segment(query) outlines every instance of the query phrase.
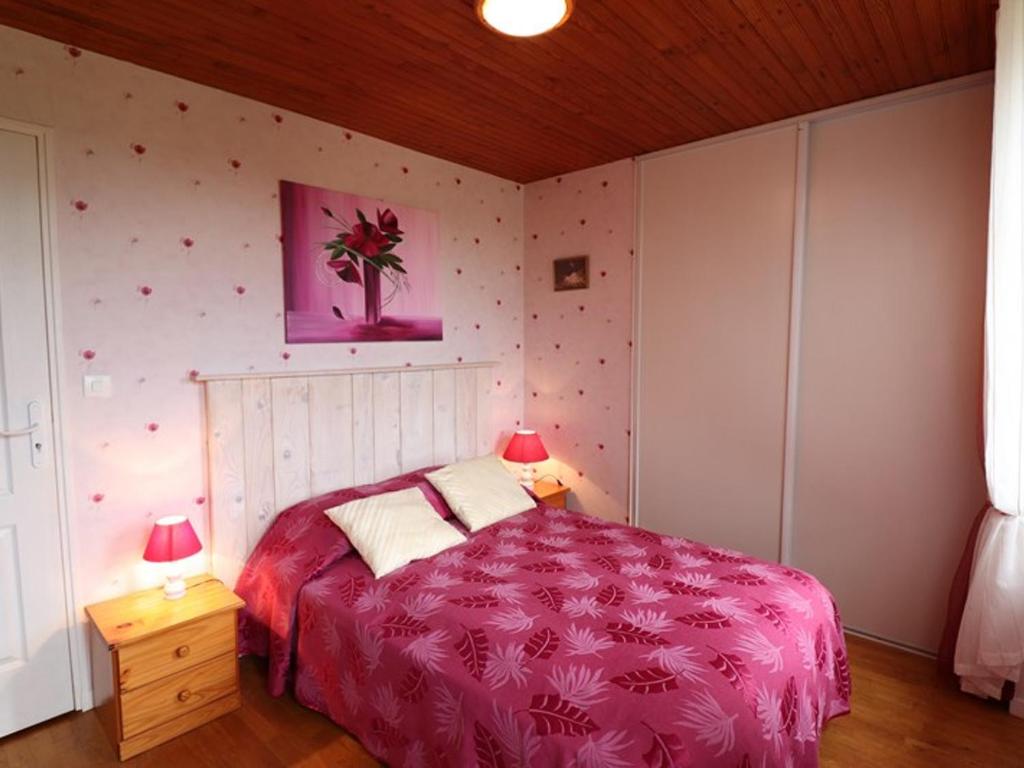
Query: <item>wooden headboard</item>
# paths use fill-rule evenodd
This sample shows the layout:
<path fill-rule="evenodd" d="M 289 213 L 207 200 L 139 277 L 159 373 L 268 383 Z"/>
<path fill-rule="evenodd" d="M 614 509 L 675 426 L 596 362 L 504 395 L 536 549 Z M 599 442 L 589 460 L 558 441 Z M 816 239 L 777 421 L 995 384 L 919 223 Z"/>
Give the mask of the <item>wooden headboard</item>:
<path fill-rule="evenodd" d="M 200 376 L 205 386 L 210 490 L 212 572 L 232 587 L 249 553 L 279 512 L 297 502 L 328 491 L 382 480 L 414 469 L 478 456 L 493 451 L 498 433 L 492 426 L 490 400 L 494 362 L 466 364 L 319 372 Z"/>

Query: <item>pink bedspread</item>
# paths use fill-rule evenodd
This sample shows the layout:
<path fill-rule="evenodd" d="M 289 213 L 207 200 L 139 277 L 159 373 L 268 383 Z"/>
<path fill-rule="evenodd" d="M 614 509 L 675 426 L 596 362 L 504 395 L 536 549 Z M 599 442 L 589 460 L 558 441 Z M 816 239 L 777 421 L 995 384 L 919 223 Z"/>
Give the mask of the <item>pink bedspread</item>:
<path fill-rule="evenodd" d="M 270 691 L 280 694 L 292 669 L 296 698 L 352 731 L 373 755 L 394 766 L 651 766 L 816 766 L 823 723 L 849 711 L 850 677 L 839 615 L 827 590 L 808 574 L 731 552 L 542 506 L 471 535 L 465 544 L 377 580 L 320 511 L 340 501 L 336 493 L 283 512 L 258 547 L 236 588 L 248 604 L 242 623 L 242 651 L 270 656 Z M 384 487 L 423 483 L 422 475 L 411 475 Z"/>

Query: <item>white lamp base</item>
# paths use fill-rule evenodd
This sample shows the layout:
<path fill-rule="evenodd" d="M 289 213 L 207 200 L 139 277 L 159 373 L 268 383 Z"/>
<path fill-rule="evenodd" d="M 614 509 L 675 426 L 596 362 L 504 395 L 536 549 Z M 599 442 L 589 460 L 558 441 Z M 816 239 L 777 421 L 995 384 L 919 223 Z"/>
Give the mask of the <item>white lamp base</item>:
<path fill-rule="evenodd" d="M 533 469 L 532 464 L 524 463 L 521 467 L 520 485 L 528 489 L 534 489 Z"/>
<path fill-rule="evenodd" d="M 186 593 L 186 584 L 181 574 L 177 573 L 167 575 L 164 587 L 165 599 L 174 600 L 184 597 Z"/>

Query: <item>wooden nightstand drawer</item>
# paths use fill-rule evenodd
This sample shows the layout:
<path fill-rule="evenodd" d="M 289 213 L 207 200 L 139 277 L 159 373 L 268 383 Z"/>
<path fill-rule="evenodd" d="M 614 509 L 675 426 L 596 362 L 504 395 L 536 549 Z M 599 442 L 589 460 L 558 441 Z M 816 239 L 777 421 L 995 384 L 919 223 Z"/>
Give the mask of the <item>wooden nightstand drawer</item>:
<path fill-rule="evenodd" d="M 156 727 L 143 732 L 133 738 L 120 741 L 117 746 L 119 758 L 123 761 L 131 758 L 155 746 L 161 744 L 241 707 L 241 695 L 237 691 L 212 702 Z"/>
<path fill-rule="evenodd" d="M 237 687 L 236 660 L 232 652 L 185 671 L 124 694 L 121 699 L 122 738 L 127 739 L 163 723 L 173 720 L 235 691 Z"/>
<path fill-rule="evenodd" d="M 231 611 L 200 619 L 122 648 L 118 654 L 120 689 L 123 693 L 135 689 L 154 681 L 197 665 L 208 660 L 235 651 L 236 615 Z"/>

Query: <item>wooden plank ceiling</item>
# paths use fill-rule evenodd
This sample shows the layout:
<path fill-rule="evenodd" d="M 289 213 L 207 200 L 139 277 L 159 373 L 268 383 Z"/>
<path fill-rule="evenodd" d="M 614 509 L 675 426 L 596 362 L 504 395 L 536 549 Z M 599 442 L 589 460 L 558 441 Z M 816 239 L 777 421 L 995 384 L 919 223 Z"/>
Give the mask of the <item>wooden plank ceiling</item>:
<path fill-rule="evenodd" d="M 0 0 L 0 23 L 256 99 L 518 181 L 527 182 L 852 101 L 992 68 L 994 57 L 994 0 L 577 0 L 574 14 L 564 27 L 538 39 L 516 40 L 495 35 L 478 22 L 470 0 Z"/>

